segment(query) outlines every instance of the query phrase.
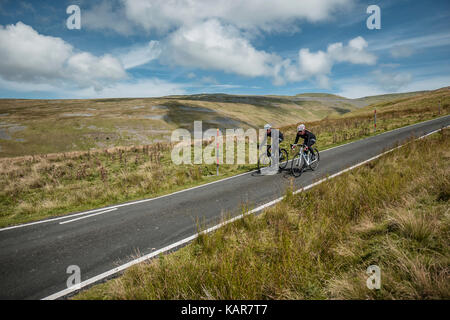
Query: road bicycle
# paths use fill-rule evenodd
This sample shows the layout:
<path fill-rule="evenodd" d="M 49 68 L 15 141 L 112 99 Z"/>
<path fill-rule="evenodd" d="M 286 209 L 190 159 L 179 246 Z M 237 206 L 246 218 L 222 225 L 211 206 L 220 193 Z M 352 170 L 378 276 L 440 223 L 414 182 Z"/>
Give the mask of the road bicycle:
<path fill-rule="evenodd" d="M 259 169 L 263 167 L 270 167 L 272 163 L 271 145 L 267 145 L 267 152 L 260 155 L 258 161 L 258 167 Z M 285 169 L 288 163 L 288 152 L 287 150 L 283 148 L 279 148 L 279 169 L 281 170 Z"/>
<path fill-rule="evenodd" d="M 316 170 L 319 164 L 320 159 L 320 155 L 318 149 L 314 147 L 310 149 L 314 150 L 314 154 L 304 149 L 307 146 L 303 144 L 298 152 L 294 156 L 291 163 L 291 172 L 294 177 L 299 177 L 309 167 L 312 171 Z M 291 148 L 296 145 L 291 144 Z"/>

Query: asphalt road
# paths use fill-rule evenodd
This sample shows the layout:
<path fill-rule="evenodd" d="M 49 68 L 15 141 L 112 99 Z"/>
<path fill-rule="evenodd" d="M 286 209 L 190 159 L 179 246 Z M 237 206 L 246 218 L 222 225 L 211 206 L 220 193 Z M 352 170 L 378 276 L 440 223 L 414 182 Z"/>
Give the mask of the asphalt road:
<path fill-rule="evenodd" d="M 121 206 L 111 211 L 96 215 L 67 216 L 59 220 L 50 220 L 43 223 L 27 225 L 11 229 L 0 229 L 0 299 L 41 299 L 67 288 L 66 282 L 69 276 L 66 272 L 68 266 L 75 265 L 80 267 L 82 281 L 93 277 L 134 259 L 138 253 L 144 255 L 192 235 L 196 233 L 198 218 L 210 226 L 218 223 L 222 215 L 238 215 L 243 204 L 257 206 L 278 198 L 283 195 L 289 184 L 290 176 L 286 173 L 281 173 L 274 176 L 262 176 L 249 173 L 219 182 L 147 201 Z M 328 174 L 332 174 L 368 159 L 404 141 L 413 135 L 420 136 L 443 127 L 450 125 L 450 115 L 396 130 L 321 152 L 321 160 L 318 170 L 314 172 L 308 171 L 295 180 L 295 188 L 306 186 Z"/>

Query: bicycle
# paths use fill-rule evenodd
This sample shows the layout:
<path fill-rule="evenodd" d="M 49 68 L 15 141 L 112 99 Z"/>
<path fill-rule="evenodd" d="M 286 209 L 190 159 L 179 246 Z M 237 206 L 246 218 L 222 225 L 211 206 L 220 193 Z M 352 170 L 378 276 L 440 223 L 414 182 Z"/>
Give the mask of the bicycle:
<path fill-rule="evenodd" d="M 267 152 L 260 155 L 260 156 L 258 160 L 258 168 L 262 167 L 260 166 L 266 167 L 266 166 L 270 168 L 272 159 L 271 154 L 271 145 L 267 145 Z M 287 150 L 283 148 L 279 148 L 279 169 L 281 170 L 285 169 L 288 163 L 288 152 Z"/>
<path fill-rule="evenodd" d="M 317 169 L 320 160 L 320 156 L 319 152 L 317 148 L 312 148 L 314 152 L 314 156 L 309 152 L 305 150 L 306 145 L 303 144 L 298 152 L 294 156 L 291 163 L 291 172 L 294 177 L 299 177 L 308 167 L 313 171 Z M 296 145 L 291 144 L 291 148 Z"/>

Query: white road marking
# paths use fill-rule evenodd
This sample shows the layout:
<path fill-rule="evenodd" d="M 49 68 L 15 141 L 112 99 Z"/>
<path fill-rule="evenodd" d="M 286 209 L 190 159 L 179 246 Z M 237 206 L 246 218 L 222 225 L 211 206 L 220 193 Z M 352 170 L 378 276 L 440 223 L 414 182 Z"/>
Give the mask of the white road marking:
<path fill-rule="evenodd" d="M 7 227 L 0 229 L 0 231 L 4 231 L 21 227 L 24 227 L 38 224 L 51 222 L 65 219 L 77 216 L 89 214 L 89 213 L 101 211 L 106 209 L 108 208 L 99 208 L 101 209 L 96 209 L 83 212 L 70 215 L 67 215 L 55 218 L 43 220 L 38 221 L 25 224 L 18 225 L 9 227 Z"/>
<path fill-rule="evenodd" d="M 271 206 L 283 200 L 284 196 L 260 206 L 254 209 L 230 219 L 198 233 L 169 245 L 158 250 L 110 270 L 84 281 L 74 286 L 58 292 L 42 299 L 43 300 L 52 300 L 60 298 L 77 291 L 96 282 L 122 271 L 134 265 L 154 257 L 160 254 L 187 243 L 197 238 L 201 234 L 206 234 L 218 229 L 226 225 L 242 218 L 246 215 L 253 214 Z M 305 191 L 315 186 L 365 164 L 406 145 L 411 142 L 407 142 L 407 143 L 396 147 L 341 171 L 302 188 L 294 192 L 294 194 Z M 416 140 L 422 139 L 443 129 L 441 128 L 415 139 Z M 450 127 L 449 125 L 444 128 Z"/>
<path fill-rule="evenodd" d="M 168 194 L 153 198 L 145 199 L 106 207 L 79 213 L 43 220 L 38 221 L 24 224 L 17 225 L 9 227 L 1 228 L 0 231 L 4 231 L 24 227 L 43 223 L 47 223 L 69 218 L 82 215 L 88 214 L 94 212 L 111 209 L 115 209 L 126 206 L 152 201 L 166 197 L 168 197 L 180 193 L 199 188 L 204 187 L 216 183 L 225 181 L 234 178 L 244 175 L 252 173 L 258 170 L 252 170 L 254 171 L 247 172 L 215 181 L 197 186 L 185 189 Z"/>
<path fill-rule="evenodd" d="M 117 208 L 113 208 L 108 210 L 107 210 L 96 213 L 90 215 L 84 216 L 77 218 L 66 221 L 61 222 L 58 224 L 64 224 L 76 221 L 83 219 L 92 217 L 98 215 L 113 211 L 117 210 Z"/>

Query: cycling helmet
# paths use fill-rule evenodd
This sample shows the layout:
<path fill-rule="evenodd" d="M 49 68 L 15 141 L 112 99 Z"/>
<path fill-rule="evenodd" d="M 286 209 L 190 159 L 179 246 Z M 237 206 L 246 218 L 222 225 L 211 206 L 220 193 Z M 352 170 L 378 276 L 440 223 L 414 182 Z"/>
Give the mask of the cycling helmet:
<path fill-rule="evenodd" d="M 266 124 L 264 127 L 265 130 L 271 129 L 271 125 L 270 124 Z"/>
<path fill-rule="evenodd" d="M 305 125 L 304 124 L 300 124 L 297 128 L 297 132 L 305 130 Z"/>

